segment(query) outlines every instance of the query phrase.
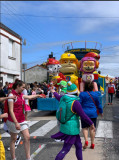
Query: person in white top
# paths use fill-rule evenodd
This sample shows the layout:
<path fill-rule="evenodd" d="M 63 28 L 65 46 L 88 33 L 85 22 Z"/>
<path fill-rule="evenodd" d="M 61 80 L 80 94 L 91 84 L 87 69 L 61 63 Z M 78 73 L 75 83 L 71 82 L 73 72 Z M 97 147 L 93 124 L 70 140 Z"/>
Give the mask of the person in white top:
<path fill-rule="evenodd" d="M 25 110 L 25 118 L 27 122 L 27 112 L 31 111 L 31 108 L 30 108 L 28 99 L 25 99 L 25 105 L 26 103 Z M 27 84 L 25 84 L 25 89 L 21 92 L 25 95 L 28 95 L 28 93 L 26 89 L 27 88 Z"/>

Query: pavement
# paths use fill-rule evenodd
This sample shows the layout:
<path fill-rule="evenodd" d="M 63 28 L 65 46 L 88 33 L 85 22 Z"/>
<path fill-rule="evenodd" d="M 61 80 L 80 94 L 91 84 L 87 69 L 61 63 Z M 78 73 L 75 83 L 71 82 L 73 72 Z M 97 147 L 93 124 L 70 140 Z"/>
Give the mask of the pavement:
<path fill-rule="evenodd" d="M 97 136 L 95 139 L 95 148 L 94 150 L 89 148 L 89 146 L 87 149 L 83 151 L 83 160 L 119 160 L 119 98 L 114 98 L 113 103 L 113 105 L 108 105 L 106 104 L 104 108 L 104 118 L 98 117 L 97 124 L 97 128 L 96 132 Z M 59 131 L 56 123 L 55 112 L 47 111 L 43 111 L 35 112 L 31 111 L 30 113 L 29 111 L 28 117 L 29 123 L 31 126 L 29 130 L 30 134 L 31 152 L 32 157 L 34 157 L 34 160 L 55 160 L 55 158 L 57 154 L 61 149 L 63 144 L 62 142 L 56 142 L 52 139 L 49 137 Z M 10 152 L 6 150 L 9 145 L 10 137 L 4 134 L 4 130 L 2 129 L 1 128 L 2 140 L 3 142 L 5 147 L 6 153 L 6 160 L 10 160 Z M 25 154 L 23 145 L 24 143 L 22 138 L 21 142 L 16 151 L 17 160 L 25 160 Z M 64 159 L 65 160 L 75 160 L 77 159 L 75 155 L 75 147 L 73 146 L 69 153 L 68 153 Z M 82 130 L 80 136 L 81 136 L 82 144 L 84 144 L 84 140 L 82 132 Z M 89 139 L 89 145 L 90 147 L 90 137 Z M 100 126 L 103 125 L 103 127 Z"/>

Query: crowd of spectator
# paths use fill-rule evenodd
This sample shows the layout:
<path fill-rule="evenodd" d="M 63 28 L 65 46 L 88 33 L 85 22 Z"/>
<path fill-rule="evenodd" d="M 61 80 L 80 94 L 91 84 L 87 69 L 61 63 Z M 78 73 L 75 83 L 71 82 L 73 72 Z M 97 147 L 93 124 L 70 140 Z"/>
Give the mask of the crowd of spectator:
<path fill-rule="evenodd" d="M 39 83 L 35 81 L 34 83 L 29 83 L 27 84 L 26 82 L 25 88 L 27 93 L 25 94 L 29 95 L 33 95 L 42 94 L 44 95 L 44 97 L 52 98 L 53 96 L 53 95 L 50 91 L 51 88 L 55 89 L 55 87 L 54 87 L 52 82 L 51 81 L 48 85 L 46 82 L 40 83 Z M 8 88 L 9 84 L 12 84 L 8 82 L 5 82 L 5 83 L 4 87 L 1 82 L 0 85 L 0 97 L 4 97 L 8 96 L 9 93 L 7 92 L 9 91 Z M 32 99 L 34 100 L 29 100 L 29 104 L 31 108 L 31 110 L 33 110 L 37 109 L 37 99 Z M 0 114 L 3 113 L 4 103 L 5 102 L 0 102 Z"/>

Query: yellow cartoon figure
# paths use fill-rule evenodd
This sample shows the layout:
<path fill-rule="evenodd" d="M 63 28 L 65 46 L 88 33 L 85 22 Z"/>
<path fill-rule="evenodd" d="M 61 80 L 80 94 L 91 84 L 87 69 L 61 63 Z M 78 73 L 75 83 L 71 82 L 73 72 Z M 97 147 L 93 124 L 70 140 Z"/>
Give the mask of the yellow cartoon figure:
<path fill-rule="evenodd" d="M 74 54 L 70 53 L 65 53 L 63 54 L 62 54 L 60 59 L 60 63 L 62 67 L 60 68 L 60 72 L 64 74 L 67 78 L 67 80 L 72 82 L 72 83 L 76 84 L 79 89 L 78 80 L 78 69 L 77 64 L 78 66 L 78 60 Z"/>

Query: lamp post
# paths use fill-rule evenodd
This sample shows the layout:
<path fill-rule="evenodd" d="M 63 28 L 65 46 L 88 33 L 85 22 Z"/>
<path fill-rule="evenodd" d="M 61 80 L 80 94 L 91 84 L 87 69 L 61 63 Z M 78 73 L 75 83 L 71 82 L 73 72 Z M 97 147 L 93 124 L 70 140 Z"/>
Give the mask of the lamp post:
<path fill-rule="evenodd" d="M 26 46 L 26 39 L 22 40 L 21 38 L 20 51 L 20 57 L 21 55 L 20 59 L 21 63 L 20 61 L 21 67 L 21 81 L 22 79 L 22 71 L 24 68 L 23 69 L 22 58 L 22 45 Z M 24 69 L 24 71 L 25 71 L 25 70 Z"/>
<path fill-rule="evenodd" d="M 24 71 L 24 83 L 25 81 L 25 71 L 27 68 L 27 64 L 25 62 L 23 65 L 22 63 L 22 68 Z"/>

